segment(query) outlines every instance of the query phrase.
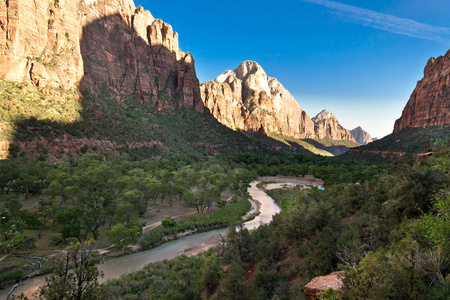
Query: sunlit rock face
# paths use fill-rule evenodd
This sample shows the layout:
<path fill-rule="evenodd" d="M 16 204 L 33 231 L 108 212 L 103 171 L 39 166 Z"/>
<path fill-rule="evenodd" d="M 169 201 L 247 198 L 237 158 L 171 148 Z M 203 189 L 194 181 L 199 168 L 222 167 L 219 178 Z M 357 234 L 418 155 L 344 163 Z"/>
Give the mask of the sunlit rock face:
<path fill-rule="evenodd" d="M 350 131 L 350 132 L 353 136 L 354 137 L 356 142 L 361 145 L 367 145 L 367 144 L 372 142 L 373 140 L 373 139 L 370 135 L 370 134 L 365 131 L 359 126 L 358 127 Z"/>
<path fill-rule="evenodd" d="M 42 87 L 50 87 L 68 89 L 79 86 L 95 93 L 99 88 L 106 87 L 118 93 L 117 100 L 122 101 L 124 95 L 135 98 L 145 105 L 157 107 L 159 109 L 184 107 L 203 112 L 204 107 L 200 97 L 200 90 L 192 55 L 178 50 L 178 34 L 173 32 L 172 26 L 160 20 L 155 20 L 150 12 L 140 7 L 136 8 L 132 0 L 112 0 L 98 1 L 88 0 L 74 1 L 62 0 L 46 1 L 24 0 L 0 1 L 0 77 L 15 82 L 27 82 Z"/>
<path fill-rule="evenodd" d="M 325 109 L 315 116 L 312 120 L 314 123 L 315 136 L 320 139 L 326 138 L 326 137 L 330 138 L 334 140 L 347 140 L 356 141 L 350 131 L 341 126 L 333 113 Z"/>
<path fill-rule="evenodd" d="M 294 98 L 282 85 L 276 78 L 269 77 L 258 63 L 251 61 L 245 61 L 233 71 L 229 70 L 221 74 L 215 80 L 201 84 L 201 93 L 204 104 L 219 122 L 235 130 L 243 130 L 248 132 L 265 134 L 274 133 L 299 139 L 314 137 L 314 124 L 306 112 L 302 110 Z"/>
<path fill-rule="evenodd" d="M 418 82 L 405 107 L 400 118 L 395 122 L 394 131 L 410 128 L 434 126 L 441 126 L 450 123 L 450 50 L 445 55 L 437 58 L 430 58 L 424 70 L 424 77 Z"/>

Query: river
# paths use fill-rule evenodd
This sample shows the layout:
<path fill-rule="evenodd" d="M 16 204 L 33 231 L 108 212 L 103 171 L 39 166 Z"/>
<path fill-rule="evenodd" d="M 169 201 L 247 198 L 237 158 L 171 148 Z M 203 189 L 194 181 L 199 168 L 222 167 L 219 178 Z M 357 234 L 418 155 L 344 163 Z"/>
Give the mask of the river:
<path fill-rule="evenodd" d="M 188 255 L 194 255 L 211 247 L 217 245 L 220 241 L 222 236 L 226 234 L 227 228 L 196 234 L 172 241 L 150 250 L 140 252 L 105 261 L 103 264 L 99 265 L 99 269 L 104 273 L 104 277 L 99 279 L 100 283 L 117 278 L 126 273 L 140 269 L 144 266 L 149 263 L 167 259 L 171 259 L 183 254 Z M 256 228 L 262 224 L 270 223 L 274 215 L 280 212 L 280 208 L 274 201 L 274 200 L 261 190 L 256 187 L 259 181 L 252 181 L 248 191 L 253 200 L 253 210 L 256 210 L 255 201 L 258 202 L 260 214 L 252 220 L 244 223 L 245 228 L 251 230 Z M 15 289 L 14 294 L 17 295 L 23 293 L 31 299 L 33 295 L 44 282 L 45 275 L 31 278 L 28 283 Z M 0 291 L 0 299 L 6 299 L 7 295 L 12 287 L 8 287 Z M 285 182 L 285 180 L 280 180 L 280 182 Z"/>

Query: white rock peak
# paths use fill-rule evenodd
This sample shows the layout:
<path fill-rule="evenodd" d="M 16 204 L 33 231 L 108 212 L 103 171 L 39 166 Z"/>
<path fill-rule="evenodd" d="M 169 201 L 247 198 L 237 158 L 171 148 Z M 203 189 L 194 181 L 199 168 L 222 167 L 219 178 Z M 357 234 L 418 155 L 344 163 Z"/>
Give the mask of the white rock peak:
<path fill-rule="evenodd" d="M 336 119 L 335 114 L 325 109 L 323 110 L 313 118 L 312 117 L 313 122 L 317 122 L 324 119 Z"/>

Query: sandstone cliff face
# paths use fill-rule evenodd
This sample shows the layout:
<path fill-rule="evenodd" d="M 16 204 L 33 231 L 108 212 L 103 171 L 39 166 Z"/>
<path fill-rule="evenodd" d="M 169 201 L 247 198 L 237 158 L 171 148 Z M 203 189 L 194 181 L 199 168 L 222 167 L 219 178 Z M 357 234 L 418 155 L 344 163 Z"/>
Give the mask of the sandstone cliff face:
<path fill-rule="evenodd" d="M 201 93 L 204 104 L 219 122 L 233 129 L 243 130 L 248 132 L 265 134 L 274 133 L 301 139 L 314 137 L 314 124 L 308 115 L 303 111 L 290 93 L 278 82 L 276 78 L 268 77 L 260 65 L 252 61 L 245 61 L 233 71 L 227 71 L 220 75 L 213 81 L 207 82 L 201 85 Z"/>
<path fill-rule="evenodd" d="M 327 110 L 324 110 L 318 114 L 312 120 L 314 123 L 315 136 L 320 139 L 326 138 L 326 137 L 330 138 L 334 140 L 350 140 L 355 142 L 353 135 L 346 129 L 341 126 L 333 113 Z"/>
<path fill-rule="evenodd" d="M 437 58 L 430 58 L 424 70 L 424 77 L 418 83 L 404 109 L 400 118 L 395 122 L 394 131 L 410 128 L 434 126 L 441 126 L 450 122 L 450 50 L 445 55 Z"/>
<path fill-rule="evenodd" d="M 359 126 L 358 127 L 350 131 L 350 132 L 353 136 L 354 137 L 356 142 L 361 145 L 367 145 L 367 144 L 372 142 L 373 140 L 369 133 L 368 133 L 365 131 Z"/>
<path fill-rule="evenodd" d="M 102 1 L 86 0 L 77 1 L 61 0 L 38 1 L 32 0 L 10 0 L 0 2 L 0 76 L 13 82 L 29 82 L 41 87 L 46 86 L 67 89 L 79 86 L 94 92 L 100 87 L 110 87 L 118 94 L 133 96 L 145 105 L 166 108 L 186 107 L 202 112 L 204 107 L 200 97 L 199 83 L 196 75 L 193 56 L 178 50 L 178 36 L 169 24 L 154 19 L 150 12 L 144 10 L 140 7 L 136 9 L 132 0 L 106 0 Z M 117 101 L 123 100 L 117 95 Z"/>

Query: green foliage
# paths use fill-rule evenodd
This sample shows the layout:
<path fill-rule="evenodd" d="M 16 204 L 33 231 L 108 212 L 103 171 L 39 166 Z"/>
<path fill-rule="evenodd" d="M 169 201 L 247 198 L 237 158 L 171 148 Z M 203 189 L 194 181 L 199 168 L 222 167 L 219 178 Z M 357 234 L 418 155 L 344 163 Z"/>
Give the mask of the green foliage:
<path fill-rule="evenodd" d="M 239 261 L 233 260 L 230 264 L 221 282 L 221 287 L 219 290 L 212 298 L 213 299 L 221 300 L 222 299 L 238 300 L 243 299 L 243 295 L 245 295 L 245 287 L 243 282 L 243 278 L 245 271 L 240 265 Z"/>
<path fill-rule="evenodd" d="M 149 264 L 139 271 L 122 276 L 120 280 L 113 280 L 107 283 L 108 288 L 111 292 L 111 299 L 193 299 L 200 299 L 201 289 L 199 285 L 201 275 L 204 271 L 205 261 L 204 255 L 192 257 L 180 256 L 172 260 L 153 263 Z"/>
<path fill-rule="evenodd" d="M 445 195 L 441 197 L 436 197 L 430 212 L 422 216 L 422 219 L 418 225 L 419 225 L 425 236 L 429 241 L 431 245 L 440 247 L 449 254 L 450 252 L 450 194 L 445 191 Z"/>
<path fill-rule="evenodd" d="M 92 94 L 86 91 L 80 96 L 81 92 L 77 90 L 70 91 L 54 89 L 56 96 L 48 96 L 37 87 L 0 81 L 0 95 L 4 100 L 0 105 L 1 138 L 16 142 L 22 142 L 44 138 L 50 141 L 57 139 L 78 139 L 82 138 L 111 141 L 118 146 L 112 153 L 104 149 L 94 149 L 83 147 L 81 152 L 92 151 L 109 156 L 127 155 L 134 160 L 170 154 L 178 155 L 185 154 L 200 156 L 222 153 L 246 152 L 250 147 L 261 152 L 268 152 L 273 146 L 283 146 L 280 143 L 264 136 L 256 136 L 234 131 L 220 124 L 211 115 L 199 113 L 188 109 L 178 109 L 161 112 L 154 108 L 142 105 L 135 95 L 119 95 L 109 88 L 99 88 L 98 94 Z M 178 107 L 180 99 L 178 95 L 170 97 L 161 90 L 158 95 L 159 100 Z M 60 153 L 51 151 L 50 155 L 41 158 L 63 157 Z M 75 156 L 79 154 L 73 149 L 68 149 L 69 153 Z M 36 152 L 40 149 L 26 149 L 30 152 Z M 136 142 L 143 145 L 135 147 Z M 118 97 L 123 101 L 117 102 Z"/>
<path fill-rule="evenodd" d="M 201 232 L 219 228 L 227 227 L 231 223 L 240 220 L 245 213 L 250 210 L 251 206 L 248 200 L 244 199 L 234 203 L 232 203 L 221 209 L 208 215 L 196 217 L 176 223 L 176 225 L 170 228 L 156 228 L 148 233 L 144 234 L 140 240 L 140 245 L 145 249 L 156 247 L 160 244 L 165 236 L 170 235 L 175 235 L 179 232 L 183 232 L 189 230 L 196 230 L 197 232 Z"/>
<path fill-rule="evenodd" d="M 108 239 L 113 243 L 117 245 L 122 248 L 122 247 L 136 242 L 138 237 L 142 234 L 142 224 L 136 223 L 138 222 L 134 222 L 126 226 L 122 223 L 116 224 L 108 233 Z"/>
<path fill-rule="evenodd" d="M 56 97 L 43 94 L 37 87 L 27 86 L 27 83 L 16 84 L 0 79 L 0 97 L 5 100 L 0 103 L 0 123 L 6 125 L 6 128 L 2 128 L 0 138 L 5 139 L 11 139 L 14 135 L 17 129 L 16 124 L 27 119 L 30 120 L 29 124 L 35 123 L 39 120 L 43 121 L 45 120 L 57 123 L 62 122 L 70 123 L 80 119 L 81 107 L 80 101 L 75 98 L 73 94 L 67 94 L 67 96 L 63 96 L 64 101 Z"/>
<path fill-rule="evenodd" d="M 337 300 L 341 299 L 340 294 L 340 292 L 332 289 L 333 288 L 329 288 L 324 291 L 325 292 L 320 293 L 320 299 L 327 300 Z"/>
<path fill-rule="evenodd" d="M 417 153 L 426 152 L 440 145 L 444 145 L 450 134 L 450 126 L 436 127 L 432 126 L 425 128 L 418 128 L 406 129 L 394 132 L 391 134 L 381 139 L 380 139 L 358 149 L 361 151 L 365 150 L 376 151 L 408 152 Z"/>
<path fill-rule="evenodd" d="M 164 219 L 161 222 L 163 227 L 168 228 L 174 227 L 176 225 L 176 221 L 171 217 L 168 217 Z"/>
<path fill-rule="evenodd" d="M 0 277 L 0 287 L 2 287 L 5 285 L 18 280 L 22 278 L 26 275 L 25 271 L 17 268 L 15 269 L 9 270 L 1 272 Z"/>
<path fill-rule="evenodd" d="M 45 278 L 45 282 L 39 291 L 39 295 L 40 299 L 109 299 L 108 293 L 106 293 L 106 289 L 98 284 L 98 277 L 102 275 L 96 265 L 101 262 L 99 255 L 92 248 L 93 240 L 83 243 L 78 243 L 65 249 L 65 253 L 52 259 L 51 263 L 54 269 L 53 274 Z M 73 269 L 73 273 L 68 271 Z"/>
<path fill-rule="evenodd" d="M 10 229 L 5 232 L 4 231 L 5 241 L 0 242 L 0 253 L 3 252 L 9 254 L 23 248 L 25 243 L 25 236 L 18 231 L 16 229 L 16 225 L 12 225 Z"/>
<path fill-rule="evenodd" d="M 221 276 L 221 271 L 219 265 L 219 260 L 218 256 L 213 253 L 205 258 L 204 263 L 201 270 L 201 274 L 199 280 L 199 284 L 200 290 L 206 290 L 207 297 L 210 297 L 216 289 L 219 283 Z"/>

